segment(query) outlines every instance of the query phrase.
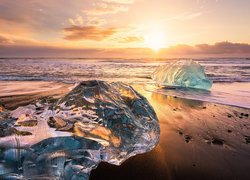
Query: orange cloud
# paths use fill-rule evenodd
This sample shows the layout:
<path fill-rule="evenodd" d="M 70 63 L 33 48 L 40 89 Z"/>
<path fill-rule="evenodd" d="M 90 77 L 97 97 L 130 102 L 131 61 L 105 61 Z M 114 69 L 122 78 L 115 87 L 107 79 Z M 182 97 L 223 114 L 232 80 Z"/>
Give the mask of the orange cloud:
<path fill-rule="evenodd" d="M 139 42 L 143 42 L 144 40 L 144 38 L 143 37 L 131 36 L 127 36 L 129 37 L 125 37 L 117 41 L 121 43 L 126 43 Z"/>
<path fill-rule="evenodd" d="M 0 35 L 0 44 L 7 44 L 11 43 L 11 39 L 10 41 L 9 39 L 5 37 Z"/>
<path fill-rule="evenodd" d="M 74 18 L 69 18 L 68 21 L 69 25 L 76 26 L 101 26 L 105 24 L 106 22 L 106 20 L 102 18 L 96 17 L 87 17 L 83 18 L 85 17 L 78 15 Z"/>
<path fill-rule="evenodd" d="M 20 35 L 16 36 L 7 34 L 0 34 L 0 45 L 4 46 L 8 46 L 9 47 L 19 45 L 24 46 L 29 45 L 33 45 L 35 46 L 39 44 L 42 45 L 42 42 L 41 41 L 37 41 L 33 39 L 31 39 L 24 37 L 18 36 Z"/>
<path fill-rule="evenodd" d="M 64 39 L 69 40 L 82 40 L 84 39 L 97 41 L 101 41 L 109 37 L 115 33 L 116 33 L 116 29 L 114 28 L 102 28 L 95 26 L 72 26 L 68 28 L 66 28 L 64 29 L 65 35 Z"/>

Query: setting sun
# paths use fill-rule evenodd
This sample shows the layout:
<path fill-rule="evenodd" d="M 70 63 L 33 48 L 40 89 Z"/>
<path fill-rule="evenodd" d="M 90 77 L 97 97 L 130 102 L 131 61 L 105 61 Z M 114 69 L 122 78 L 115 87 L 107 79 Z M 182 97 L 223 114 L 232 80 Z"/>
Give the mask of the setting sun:
<path fill-rule="evenodd" d="M 148 47 L 156 51 L 158 51 L 162 48 L 166 47 L 166 38 L 164 33 L 155 31 L 150 33 L 145 36 L 145 42 Z"/>

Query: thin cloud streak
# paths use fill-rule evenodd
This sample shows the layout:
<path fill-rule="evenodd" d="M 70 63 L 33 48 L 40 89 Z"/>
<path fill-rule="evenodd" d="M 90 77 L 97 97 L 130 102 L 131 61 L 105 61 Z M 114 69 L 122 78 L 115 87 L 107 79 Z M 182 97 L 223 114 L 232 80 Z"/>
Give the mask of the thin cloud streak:
<path fill-rule="evenodd" d="M 102 0 L 103 2 L 112 3 L 126 4 L 133 4 L 134 2 L 134 0 Z"/>
<path fill-rule="evenodd" d="M 113 28 L 102 28 L 95 26 L 72 26 L 64 29 L 65 34 L 64 39 L 73 41 L 78 40 L 84 40 L 82 39 L 88 40 L 101 41 L 109 37 L 115 33 L 117 29 Z"/>
<path fill-rule="evenodd" d="M 162 22 L 166 22 L 176 20 L 191 20 L 198 17 L 202 16 L 204 13 L 205 12 L 185 12 L 174 16 L 163 19 Z"/>
<path fill-rule="evenodd" d="M 11 40 L 5 37 L 0 35 L 0 44 L 10 44 L 11 42 Z"/>
<path fill-rule="evenodd" d="M 129 36 L 127 37 L 116 39 L 117 42 L 122 43 L 128 43 L 139 42 L 143 42 L 144 40 L 144 38 L 142 37 L 133 36 Z"/>
<path fill-rule="evenodd" d="M 128 11 L 129 8 L 126 6 L 119 4 L 102 3 L 96 3 L 93 8 L 91 8 L 87 10 L 83 10 L 84 14 L 85 12 L 87 16 L 98 16 L 112 14 L 116 14 L 120 12 L 124 12 Z"/>

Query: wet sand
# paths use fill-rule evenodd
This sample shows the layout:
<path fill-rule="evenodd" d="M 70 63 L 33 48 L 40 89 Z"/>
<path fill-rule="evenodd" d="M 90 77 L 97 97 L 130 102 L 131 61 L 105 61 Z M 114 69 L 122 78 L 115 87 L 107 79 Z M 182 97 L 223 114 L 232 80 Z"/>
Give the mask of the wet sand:
<path fill-rule="evenodd" d="M 159 119 L 161 131 L 160 137 L 160 141 L 156 148 L 151 152 L 133 157 L 118 167 L 103 163 L 99 165 L 97 169 L 92 172 L 91 179 L 160 179 L 225 179 L 250 179 L 250 144 L 249 140 L 250 130 L 250 110 L 216 104 L 170 97 L 164 95 L 145 92 L 141 86 L 134 86 L 134 88 L 146 97 L 154 108 Z"/>
<path fill-rule="evenodd" d="M 166 179 L 250 179 L 250 110 L 246 109 L 198 101 L 188 100 L 144 91 L 141 85 L 133 85 L 134 88 L 148 99 L 156 111 L 159 121 L 161 130 L 160 141 L 156 148 L 148 153 L 135 156 L 126 161 L 120 166 L 116 166 L 105 163 L 101 163 L 96 169 L 91 172 L 90 180 L 101 179 Z M 59 96 L 69 91 L 71 85 L 59 86 L 59 88 L 41 92 L 34 92 L 15 96 L 11 95 L 0 97 L 0 102 L 4 104 L 7 108 L 13 109 L 20 105 L 24 105 L 33 101 L 38 98 L 49 96 Z"/>
<path fill-rule="evenodd" d="M 11 110 L 15 109 L 16 107 L 26 105 L 31 103 L 36 100 L 41 98 L 50 96 L 51 97 L 57 98 L 64 95 L 65 94 L 71 90 L 74 86 L 74 85 L 67 84 L 54 82 L 48 82 L 26 81 L 18 81 L 8 82 L 0 81 L 0 103 L 4 104 L 5 108 Z"/>

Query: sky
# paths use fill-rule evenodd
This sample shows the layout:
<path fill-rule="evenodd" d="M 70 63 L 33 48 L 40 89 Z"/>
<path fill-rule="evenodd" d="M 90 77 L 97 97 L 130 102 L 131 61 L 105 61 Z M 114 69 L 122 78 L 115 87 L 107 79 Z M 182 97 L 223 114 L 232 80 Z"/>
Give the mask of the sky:
<path fill-rule="evenodd" d="M 246 0 L 132 0 L 41 0 L 0 0 L 0 56 L 39 55 L 55 55 L 64 52 L 69 54 L 73 53 L 84 54 L 111 56 L 131 54 L 135 56 L 152 55 L 166 56 L 169 54 L 224 54 L 232 53 L 241 54 L 250 54 L 250 15 L 249 11 L 250 5 L 250 1 Z"/>

